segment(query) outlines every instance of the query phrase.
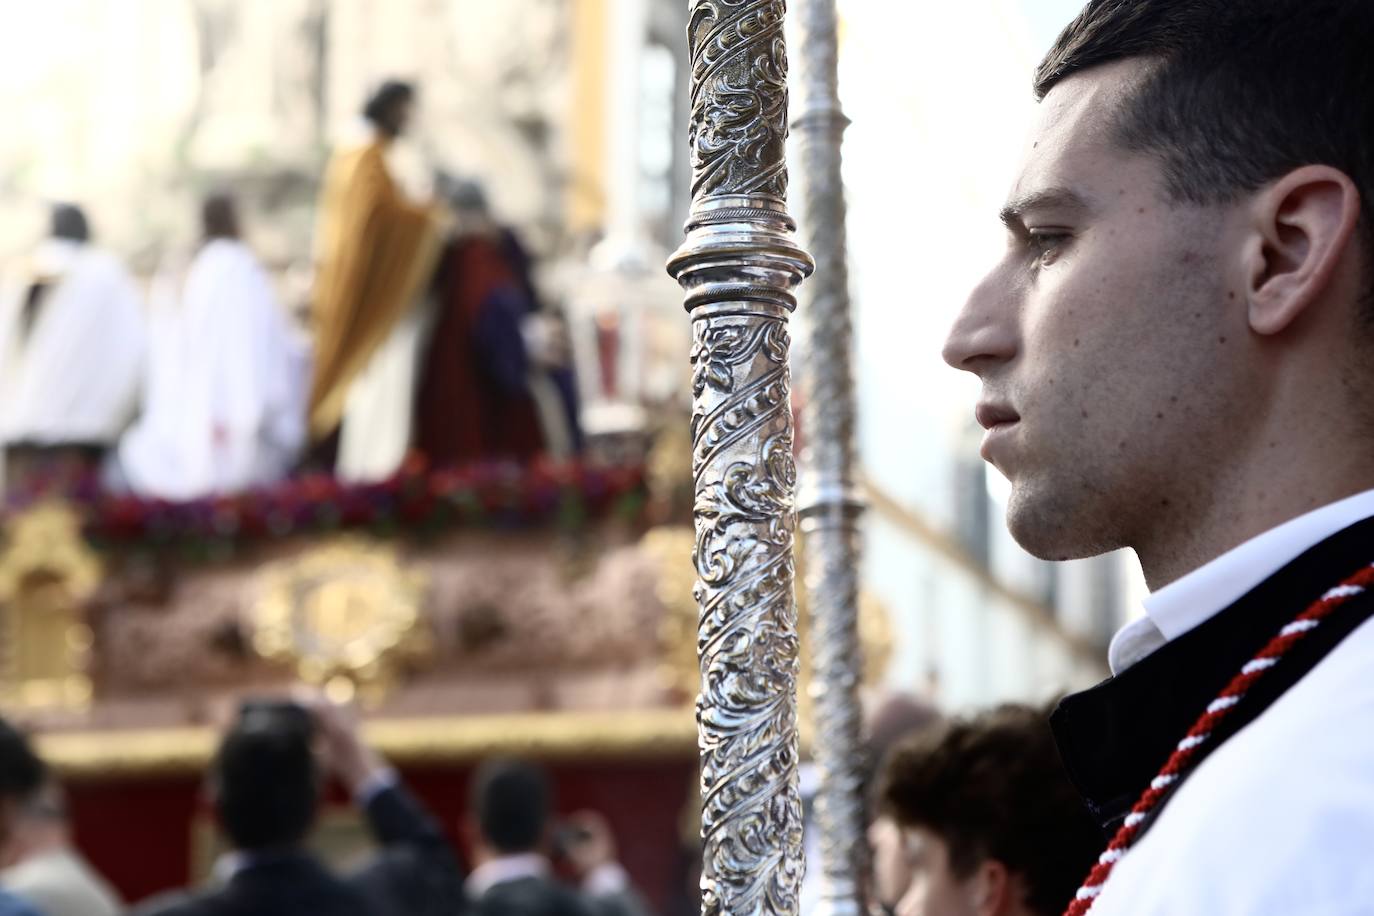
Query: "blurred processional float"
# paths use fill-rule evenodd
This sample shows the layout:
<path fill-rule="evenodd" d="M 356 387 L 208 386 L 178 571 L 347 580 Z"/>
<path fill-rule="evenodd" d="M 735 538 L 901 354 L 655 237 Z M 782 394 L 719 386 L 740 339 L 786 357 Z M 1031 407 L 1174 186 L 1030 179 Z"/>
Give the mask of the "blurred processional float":
<path fill-rule="evenodd" d="M 821 777 L 814 808 L 824 911 L 862 911 L 863 833 L 858 791 L 856 528 L 861 507 L 851 482 L 853 401 L 838 142 L 844 123 L 835 95 L 835 17 L 830 1 L 794 3 L 800 90 L 789 126 L 783 0 L 695 0 L 686 7 L 619 0 L 578 9 L 648 8 L 655 43 L 689 16 L 692 197 L 687 242 L 670 263 L 691 311 L 693 421 L 673 419 L 687 387 L 678 293 L 644 240 L 624 161 L 605 173 L 612 195 L 602 287 L 587 287 L 589 321 L 570 311 L 594 459 L 564 466 L 405 467 L 389 480 L 362 485 L 306 475 L 261 491 L 170 503 L 107 493 L 81 482 L 23 493 L 0 513 L 0 713 L 37 733 L 40 749 L 63 779 L 82 847 L 127 900 L 204 879 L 213 848 L 194 848 L 213 833 L 197 796 L 220 729 L 246 696 L 279 695 L 301 680 L 363 705 L 366 734 L 445 823 L 462 816 L 464 793 L 452 791 L 479 758 L 511 753 L 544 761 L 568 803 L 599 808 L 619 832 L 664 840 L 623 845 L 624 863 L 657 911 L 669 911 L 682 893 L 682 861 L 695 858 L 699 741 L 706 911 L 731 914 L 796 913 L 803 869 L 798 724 L 813 721 L 809 750 Z M 633 108 L 632 80 L 618 69 L 565 107 L 573 127 L 627 133 L 610 147 L 626 158 L 637 134 L 608 114 L 588 125 L 602 81 Z M 801 469 L 795 461 L 788 323 L 795 308 L 801 320 Z M 346 806 L 326 812 L 331 854 L 346 862 L 365 831 Z M 646 20 L 605 16 L 591 31 L 613 27 L 629 74 Z M 801 162 L 796 226 L 788 213 L 784 144 L 790 126 Z M 586 43 L 576 60 L 600 67 L 599 39 Z M 699 691 L 698 730 L 689 709 Z"/>
<path fill-rule="evenodd" d="M 800 658 L 794 552 L 798 516 L 805 534 L 812 662 L 813 755 L 819 775 L 815 822 L 820 835 L 821 913 L 864 913 L 866 845 L 860 783 L 858 520 L 863 508 L 853 482 L 855 403 L 850 356 L 852 342 L 840 146 L 846 122 L 837 94 L 837 17 L 833 0 L 799 0 L 799 105 L 790 126 L 785 0 L 692 0 L 690 7 L 692 204 L 684 242 L 667 267 L 684 288 L 693 331 L 691 426 L 700 689 L 697 712 L 702 773 L 703 914 L 797 914 L 804 863 L 797 692 Z M 800 476 L 794 458 L 789 322 L 800 292 L 807 336 L 802 366 L 808 389 L 801 417 L 807 440 Z M 800 232 L 787 207 L 789 126 L 796 131 L 801 162 Z"/>

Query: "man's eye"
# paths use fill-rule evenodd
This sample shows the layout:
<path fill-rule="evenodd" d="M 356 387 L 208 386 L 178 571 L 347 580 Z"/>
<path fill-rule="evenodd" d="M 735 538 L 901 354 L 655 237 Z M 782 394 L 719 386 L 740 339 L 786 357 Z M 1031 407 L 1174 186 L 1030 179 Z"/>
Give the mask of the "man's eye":
<path fill-rule="evenodd" d="M 1042 264 L 1047 264 L 1053 261 L 1069 238 L 1069 233 L 1058 230 L 1031 230 L 1027 236 L 1027 246 Z"/>

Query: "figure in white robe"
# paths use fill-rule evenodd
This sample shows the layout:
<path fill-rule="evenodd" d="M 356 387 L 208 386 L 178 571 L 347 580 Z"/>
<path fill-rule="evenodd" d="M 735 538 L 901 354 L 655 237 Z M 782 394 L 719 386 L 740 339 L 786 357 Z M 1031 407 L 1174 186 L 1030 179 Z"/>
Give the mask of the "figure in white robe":
<path fill-rule="evenodd" d="M 308 344 L 294 328 L 279 302 L 270 279 L 253 252 L 239 238 L 233 203 L 220 194 L 205 202 L 207 240 L 183 276 L 169 270 L 158 277 L 152 292 L 150 364 L 141 417 L 121 441 L 112 478 L 140 495 L 179 500 L 240 492 L 277 482 L 291 470 L 305 442 L 309 369 Z"/>
<path fill-rule="evenodd" d="M 22 476 L 41 471 L 45 462 L 75 460 L 97 466 L 101 452 L 113 445 L 135 414 L 144 363 L 146 332 L 142 297 L 132 277 L 116 257 L 91 245 L 86 219 L 79 209 L 65 204 L 54 209 L 53 237 L 41 244 L 26 267 L 13 274 L 0 297 L 0 441 L 5 459 L 0 465 L 0 475 L 9 491 L 22 486 Z"/>

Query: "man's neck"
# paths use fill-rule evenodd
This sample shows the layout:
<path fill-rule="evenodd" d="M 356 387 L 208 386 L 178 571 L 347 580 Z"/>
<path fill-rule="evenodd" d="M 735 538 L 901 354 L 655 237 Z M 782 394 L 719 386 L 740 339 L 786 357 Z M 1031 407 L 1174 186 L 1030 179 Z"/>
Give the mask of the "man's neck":
<path fill-rule="evenodd" d="M 504 853 L 480 847 L 473 850 L 475 866 L 466 881 L 468 892 L 478 898 L 495 886 L 521 880 L 542 880 L 548 876 L 550 869 L 548 861 L 542 854 L 536 851 L 517 853 Z"/>
<path fill-rule="evenodd" d="M 267 847 L 248 850 L 235 847 L 219 858 L 214 867 L 214 875 L 219 882 L 227 884 L 246 871 L 264 866 L 310 858 L 310 854 L 303 845 L 297 844 Z"/>
<path fill-rule="evenodd" d="M 483 842 L 473 844 L 472 853 L 472 860 L 475 868 L 492 862 L 534 856 L 543 856 L 542 850 L 533 849 L 520 852 L 503 852 Z"/>
<path fill-rule="evenodd" d="M 294 858 L 309 854 L 305 846 L 299 843 L 248 849 L 232 848 L 230 855 L 246 861 L 268 862 Z"/>
<path fill-rule="evenodd" d="M 1170 515 L 1160 515 L 1150 534 L 1134 544 L 1149 589 L 1155 592 L 1253 538 L 1309 512 L 1374 487 L 1374 464 L 1369 457 L 1369 446 L 1314 440 L 1285 449 L 1276 442 L 1266 447 L 1267 454 L 1247 468 L 1238 462 L 1230 466 L 1231 473 L 1219 474 L 1194 501 L 1181 500 Z"/>

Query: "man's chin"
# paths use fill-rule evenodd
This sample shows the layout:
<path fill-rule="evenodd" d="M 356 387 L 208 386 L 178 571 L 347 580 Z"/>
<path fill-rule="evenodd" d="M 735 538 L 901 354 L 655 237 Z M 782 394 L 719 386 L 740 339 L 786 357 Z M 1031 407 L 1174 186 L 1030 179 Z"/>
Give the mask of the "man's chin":
<path fill-rule="evenodd" d="M 1061 561 L 1088 558 L 1109 552 L 1112 548 L 1103 546 L 1099 538 L 1090 536 L 1095 527 L 1075 517 L 1074 513 L 1064 512 L 1061 505 L 1055 506 L 1047 501 L 1027 500 L 1013 488 L 1013 494 L 1008 504 L 1006 521 L 1009 533 L 1021 548 L 1038 559 L 1049 561 Z"/>

